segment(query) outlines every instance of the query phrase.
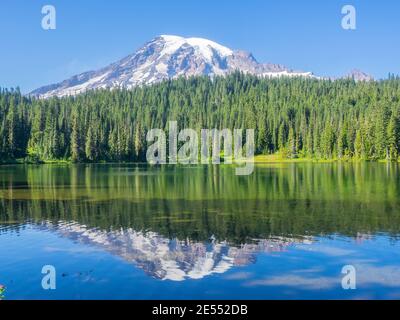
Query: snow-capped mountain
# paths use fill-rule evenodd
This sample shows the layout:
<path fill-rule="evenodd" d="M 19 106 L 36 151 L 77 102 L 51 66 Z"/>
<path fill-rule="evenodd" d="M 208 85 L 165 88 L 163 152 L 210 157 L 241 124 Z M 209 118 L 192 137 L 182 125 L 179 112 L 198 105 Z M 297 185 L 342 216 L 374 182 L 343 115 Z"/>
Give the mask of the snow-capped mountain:
<path fill-rule="evenodd" d="M 207 76 L 226 75 L 236 70 L 265 77 L 294 76 L 314 77 L 311 72 L 296 72 L 281 65 L 260 63 L 249 53 L 242 51 L 235 51 L 210 40 L 199 38 L 186 38 L 169 35 L 162 35 L 147 43 L 133 54 L 97 71 L 90 71 L 72 77 L 59 83 L 45 86 L 33 91 L 30 95 L 42 98 L 56 96 L 60 97 L 79 94 L 88 90 L 104 88 L 131 88 L 138 85 L 158 83 L 163 80 L 176 78 L 182 76 L 209 75 Z"/>
<path fill-rule="evenodd" d="M 360 70 L 356 69 L 354 69 L 348 74 L 343 78 L 345 78 L 354 79 L 352 80 L 359 81 L 373 81 L 374 79 L 372 76 Z"/>

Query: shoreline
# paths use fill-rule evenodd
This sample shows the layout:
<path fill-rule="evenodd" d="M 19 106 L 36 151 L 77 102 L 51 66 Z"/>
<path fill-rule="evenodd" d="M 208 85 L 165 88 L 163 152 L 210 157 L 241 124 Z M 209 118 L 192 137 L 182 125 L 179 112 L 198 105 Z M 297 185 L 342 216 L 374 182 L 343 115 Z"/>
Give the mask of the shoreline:
<path fill-rule="evenodd" d="M 304 163 L 319 163 L 317 164 L 326 163 L 365 163 L 363 162 L 372 163 L 400 163 L 400 159 L 396 160 L 383 160 L 361 159 L 349 158 L 341 159 L 335 158 L 331 159 L 311 158 L 304 157 L 294 158 L 285 158 L 278 154 L 272 154 L 270 155 L 258 155 L 254 156 L 254 164 L 261 164 Z M 87 162 L 73 162 L 69 160 L 52 160 L 33 162 L 26 161 L 25 159 L 17 159 L 13 160 L 0 162 L 0 166 L 15 165 L 73 165 L 106 164 L 146 164 L 151 165 L 147 162 L 119 161 L 109 161 Z M 245 160 L 240 160 L 235 164 L 241 163 L 248 162 Z M 222 160 L 221 163 L 223 165 L 225 164 Z"/>

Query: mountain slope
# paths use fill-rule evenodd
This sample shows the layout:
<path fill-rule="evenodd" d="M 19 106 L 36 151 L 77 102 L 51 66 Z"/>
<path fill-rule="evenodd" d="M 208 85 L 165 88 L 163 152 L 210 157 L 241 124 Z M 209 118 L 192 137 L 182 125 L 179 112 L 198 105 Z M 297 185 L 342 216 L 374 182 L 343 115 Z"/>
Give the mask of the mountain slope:
<path fill-rule="evenodd" d="M 56 96 L 60 97 L 79 94 L 88 90 L 104 88 L 131 88 L 138 85 L 156 83 L 166 79 L 174 79 L 181 76 L 191 76 L 204 75 L 211 76 L 228 74 L 236 70 L 256 75 L 268 77 L 289 76 L 295 76 L 314 77 L 311 72 L 295 72 L 281 65 L 258 63 L 251 54 L 243 51 L 235 51 L 209 40 L 200 38 L 186 38 L 168 35 L 162 35 L 147 43 L 133 54 L 126 57 L 117 62 L 99 70 L 86 72 L 72 77 L 59 83 L 42 87 L 33 91 L 30 95 L 42 98 Z"/>
<path fill-rule="evenodd" d="M 357 69 L 353 69 L 350 73 L 343 77 L 345 78 L 352 79 L 356 81 L 373 81 L 374 79 L 372 76 L 362 71 Z"/>

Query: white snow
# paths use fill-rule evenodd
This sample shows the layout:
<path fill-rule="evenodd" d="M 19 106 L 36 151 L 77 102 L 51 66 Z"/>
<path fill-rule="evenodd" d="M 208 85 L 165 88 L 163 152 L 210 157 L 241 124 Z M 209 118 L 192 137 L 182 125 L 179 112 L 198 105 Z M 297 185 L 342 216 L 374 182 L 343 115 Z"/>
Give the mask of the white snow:
<path fill-rule="evenodd" d="M 168 73 L 168 65 L 164 63 L 160 63 L 156 65 L 156 70 L 161 73 L 166 74 Z"/>
<path fill-rule="evenodd" d="M 173 54 L 178 50 L 185 44 L 192 46 L 195 50 L 197 54 L 199 54 L 209 62 L 212 62 L 213 53 L 212 49 L 214 49 L 220 56 L 225 57 L 229 56 L 233 54 L 232 50 L 217 43 L 207 39 L 199 38 L 191 37 L 193 38 L 185 38 L 177 36 L 171 35 L 162 35 L 161 38 L 165 41 L 165 45 L 161 55 L 169 55 Z"/>

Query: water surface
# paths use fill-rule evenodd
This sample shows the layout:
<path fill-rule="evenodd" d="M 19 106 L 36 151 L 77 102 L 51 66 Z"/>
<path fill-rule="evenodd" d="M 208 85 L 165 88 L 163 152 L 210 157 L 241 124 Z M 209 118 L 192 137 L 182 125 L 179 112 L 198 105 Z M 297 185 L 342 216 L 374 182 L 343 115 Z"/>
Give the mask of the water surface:
<path fill-rule="evenodd" d="M 251 176 L 236 176 L 233 166 L 170 166 L 154 167 L 142 165 L 76 165 L 0 166 L 0 283 L 6 286 L 6 299 L 301 299 L 317 299 L 400 298 L 400 185 L 399 166 L 395 164 L 365 163 L 351 164 L 259 164 Z M 44 265 L 53 265 L 57 272 L 57 290 L 43 290 L 41 269 Z M 347 264 L 356 268 L 356 290 L 343 290 L 341 270 Z"/>

